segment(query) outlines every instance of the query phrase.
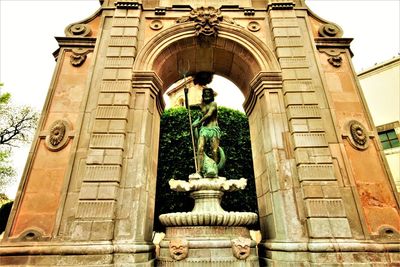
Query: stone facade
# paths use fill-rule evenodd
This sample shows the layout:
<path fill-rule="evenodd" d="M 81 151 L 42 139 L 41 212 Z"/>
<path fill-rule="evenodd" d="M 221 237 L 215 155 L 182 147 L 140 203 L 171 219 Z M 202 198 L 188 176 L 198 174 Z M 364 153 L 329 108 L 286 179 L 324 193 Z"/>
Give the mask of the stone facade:
<path fill-rule="evenodd" d="M 341 37 L 342 30 L 336 25 L 323 20 L 308 10 L 303 0 L 287 1 L 270 0 L 266 1 L 230 0 L 222 5 L 216 1 L 124 1 L 104 0 L 98 12 L 88 19 L 70 25 L 65 29 L 66 37 L 57 37 L 60 47 L 57 56 L 57 65 L 34 143 L 0 249 L 1 262 L 7 265 L 122 266 L 154 266 L 154 246 L 151 241 L 157 165 L 160 114 L 164 106 L 161 96 L 170 85 L 181 78 L 180 70 L 189 65 L 188 72 L 209 71 L 227 77 L 237 85 L 246 97 L 244 106 L 249 119 L 262 240 L 258 247 L 260 264 L 273 266 L 352 265 L 400 264 L 398 253 L 400 224 L 398 197 L 380 145 L 351 63 L 350 39 Z"/>

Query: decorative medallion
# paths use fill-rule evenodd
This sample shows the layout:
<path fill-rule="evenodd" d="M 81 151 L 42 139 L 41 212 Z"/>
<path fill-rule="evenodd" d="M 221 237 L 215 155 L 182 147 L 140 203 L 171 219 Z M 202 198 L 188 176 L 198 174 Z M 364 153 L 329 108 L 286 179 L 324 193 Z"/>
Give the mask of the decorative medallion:
<path fill-rule="evenodd" d="M 69 138 L 67 133 L 69 129 L 69 123 L 63 120 L 58 120 L 54 122 L 53 122 L 49 128 L 49 131 L 46 137 L 45 142 L 46 145 L 48 149 L 52 151 L 56 151 L 60 150 L 65 147 L 65 146 L 68 142 Z"/>
<path fill-rule="evenodd" d="M 352 120 L 348 122 L 347 127 L 347 133 L 343 134 L 343 136 L 347 137 L 349 140 L 351 145 L 357 149 L 362 150 L 364 150 L 368 148 L 368 140 L 370 136 L 370 135 L 364 126 L 360 122 L 355 120 Z"/>
<path fill-rule="evenodd" d="M 72 49 L 72 54 L 70 58 L 70 61 L 73 66 L 78 67 L 82 65 L 85 61 L 87 57 L 87 55 L 90 51 L 88 49 L 80 48 L 76 48 Z"/>
<path fill-rule="evenodd" d="M 328 61 L 331 65 L 338 68 L 339 67 L 342 65 L 343 58 L 339 55 L 340 56 L 334 56 L 329 58 Z"/>
<path fill-rule="evenodd" d="M 219 23 L 223 21 L 234 24 L 233 21 L 221 15 L 221 11 L 213 7 L 201 7 L 191 11 L 189 16 L 185 16 L 180 18 L 175 21 L 178 23 L 195 22 L 195 32 L 196 36 L 213 37 L 217 37 L 219 28 Z"/>
<path fill-rule="evenodd" d="M 169 242 L 169 249 L 171 258 L 177 261 L 179 261 L 185 259 L 188 255 L 189 248 L 188 243 L 188 241 L 184 239 L 174 239 Z"/>
<path fill-rule="evenodd" d="M 91 34 L 91 30 L 89 26 L 85 24 L 82 24 L 78 23 L 80 24 L 75 24 L 69 27 L 66 31 L 66 35 L 69 36 L 74 36 L 85 37 L 90 35 Z"/>
<path fill-rule="evenodd" d="M 163 26 L 163 24 L 161 20 L 153 20 L 150 24 L 150 28 L 154 30 L 160 30 Z"/>
<path fill-rule="evenodd" d="M 323 37 L 340 37 L 341 29 L 337 26 L 333 24 L 325 24 L 321 26 L 320 27 L 318 31 L 320 36 Z"/>
<path fill-rule="evenodd" d="M 235 257 L 240 260 L 245 260 L 250 254 L 251 239 L 240 237 L 236 239 L 233 239 L 232 242 L 232 249 L 234 257 Z"/>
<path fill-rule="evenodd" d="M 250 21 L 247 27 L 248 29 L 249 30 L 253 32 L 256 32 L 260 30 L 260 28 L 261 28 L 259 23 L 255 21 L 251 21 L 251 23 Z"/>

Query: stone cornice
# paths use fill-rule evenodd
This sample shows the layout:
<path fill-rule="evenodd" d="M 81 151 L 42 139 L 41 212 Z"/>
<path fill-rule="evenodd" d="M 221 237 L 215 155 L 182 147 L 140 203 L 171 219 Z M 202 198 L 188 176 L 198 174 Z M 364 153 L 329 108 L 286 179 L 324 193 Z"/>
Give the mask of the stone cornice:
<path fill-rule="evenodd" d="M 350 44 L 353 40 L 353 38 L 347 38 L 327 37 L 316 37 L 318 38 L 314 38 L 314 41 L 318 50 L 323 49 L 329 48 L 330 49 L 348 49 L 350 53 L 351 57 L 353 54 L 350 48 Z"/>
<path fill-rule="evenodd" d="M 96 43 L 97 38 L 91 37 L 55 37 L 60 47 L 67 47 L 74 48 L 78 47 L 85 48 L 94 48 Z"/>

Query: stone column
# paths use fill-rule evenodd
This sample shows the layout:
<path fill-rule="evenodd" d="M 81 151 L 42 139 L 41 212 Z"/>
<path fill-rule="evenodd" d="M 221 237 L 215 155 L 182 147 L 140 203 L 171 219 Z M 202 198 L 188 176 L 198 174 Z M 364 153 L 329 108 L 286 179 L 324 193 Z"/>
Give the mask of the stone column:
<path fill-rule="evenodd" d="M 283 90 L 286 110 L 289 122 L 289 127 L 297 168 L 298 176 L 304 202 L 308 234 L 309 238 L 351 238 L 352 234 L 350 229 L 339 188 L 342 185 L 335 174 L 332 157 L 328 144 L 326 134 L 327 126 L 322 118 L 320 103 L 315 87 L 309 61 L 313 59 L 307 57 L 304 37 L 301 32 L 293 6 L 289 4 L 271 3 L 269 12 L 271 28 L 275 45 L 275 51 L 282 68 Z"/>
<path fill-rule="evenodd" d="M 137 250 L 141 253 L 135 254 L 115 254 L 115 263 L 121 263 L 125 267 L 124 263 L 148 262 L 153 260 L 153 254 L 154 246 L 152 242 L 152 233 L 154 217 L 155 196 L 158 154 L 160 123 L 160 116 L 163 106 L 160 93 L 162 86 L 162 82 L 154 72 L 134 72 L 133 77 L 131 106 L 129 112 L 129 120 L 127 130 L 128 141 L 123 162 L 123 176 L 121 180 L 116 215 L 116 227 L 114 233 L 114 241 L 117 246 L 129 248 L 129 250 Z"/>
<path fill-rule="evenodd" d="M 250 85 L 251 91 L 251 95 L 247 100 L 245 104 L 246 112 L 249 117 L 250 134 L 251 138 L 255 177 L 261 230 L 264 242 L 267 240 L 298 240 L 304 237 L 304 228 L 301 223 L 295 197 L 299 186 L 295 174 L 295 163 L 293 157 L 293 153 L 290 149 L 289 140 L 289 126 L 288 126 L 283 98 L 282 83 L 282 78 L 280 73 L 260 72 L 253 80 Z"/>
<path fill-rule="evenodd" d="M 116 8 L 112 19 L 106 18 L 104 22 L 103 38 L 104 42 L 100 49 L 97 67 L 102 69 L 101 80 L 100 84 L 93 82 L 100 87 L 92 91 L 92 100 L 97 96 L 97 103 L 91 124 L 92 126 L 89 142 L 89 147 L 84 174 L 81 185 L 75 218 L 71 228 L 71 240 L 89 240 L 95 241 L 112 240 L 114 236 L 114 230 L 115 216 L 122 172 L 124 153 L 126 151 L 127 127 L 131 97 L 131 91 L 132 67 L 136 53 L 138 28 L 140 12 L 137 3 L 121 7 L 116 3 Z"/>

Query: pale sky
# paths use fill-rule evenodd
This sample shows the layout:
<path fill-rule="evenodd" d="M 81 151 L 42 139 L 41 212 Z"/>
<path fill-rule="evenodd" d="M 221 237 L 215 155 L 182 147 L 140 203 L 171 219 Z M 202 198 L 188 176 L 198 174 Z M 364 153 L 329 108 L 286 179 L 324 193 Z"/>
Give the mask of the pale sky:
<path fill-rule="evenodd" d="M 14 103 L 30 105 L 41 111 L 56 63 L 51 53 L 59 47 L 53 36 L 64 36 L 64 28 L 71 23 L 84 19 L 95 12 L 99 6 L 99 0 L 50 0 L 44 1 L 31 0 L 27 1 L 17 0 L 0 0 L 0 82 L 5 83 L 2 92 L 11 92 Z M 399 54 L 400 48 L 400 0 L 361 1 L 339 0 L 334 1 L 326 0 L 309 0 L 305 2 L 317 15 L 341 26 L 344 31 L 344 37 L 354 38 L 351 47 L 354 54 L 353 61 L 356 71 L 362 70 L 389 59 Z M 24 168 L 29 146 L 14 151 L 14 164 L 20 177 Z M 18 185 L 12 185 L 6 193 L 9 197 L 14 198 Z M 220 92 L 218 98 L 223 98 Z"/>

